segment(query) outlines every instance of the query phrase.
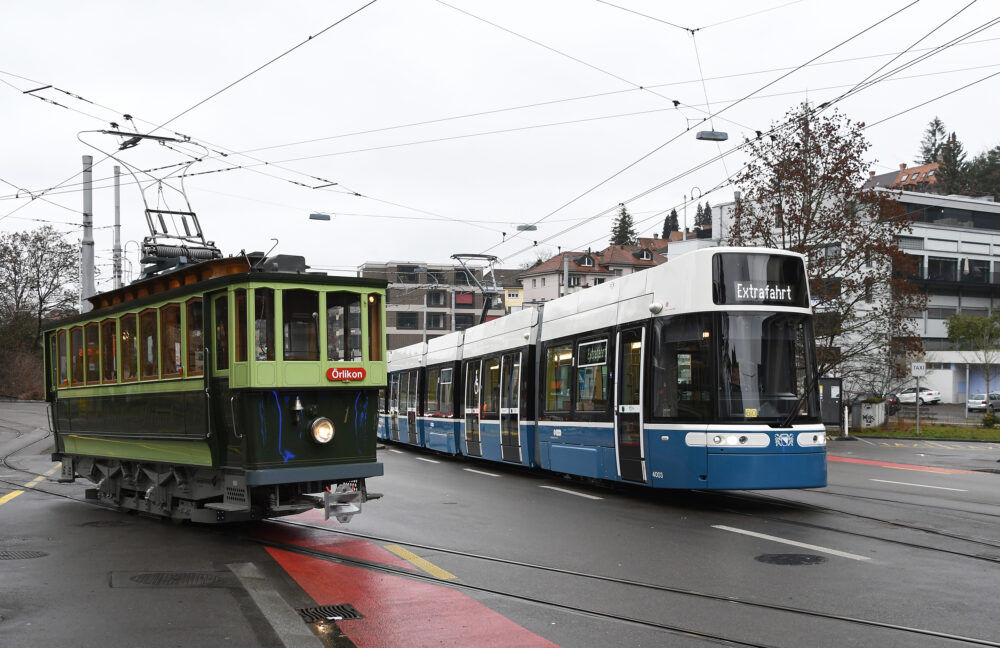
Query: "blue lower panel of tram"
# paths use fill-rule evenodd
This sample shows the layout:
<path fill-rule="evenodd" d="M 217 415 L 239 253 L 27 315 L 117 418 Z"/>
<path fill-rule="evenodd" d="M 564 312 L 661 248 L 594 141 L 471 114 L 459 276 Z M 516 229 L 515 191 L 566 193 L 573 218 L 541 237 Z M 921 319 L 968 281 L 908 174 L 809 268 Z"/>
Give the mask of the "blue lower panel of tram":
<path fill-rule="evenodd" d="M 449 454 L 458 454 L 460 447 L 459 441 L 461 433 L 460 421 L 454 419 L 443 418 L 439 419 L 421 419 L 423 446 L 432 450 Z"/>
<path fill-rule="evenodd" d="M 719 451 L 715 449 L 708 449 L 708 479 L 706 487 L 712 489 L 770 489 L 822 487 L 827 485 L 827 468 L 825 451 L 802 451 L 783 453 L 758 453 L 748 454 Z"/>
<path fill-rule="evenodd" d="M 619 480 L 614 444 L 614 431 L 610 424 L 581 423 L 563 422 L 541 422 L 538 427 L 539 451 L 538 463 L 543 469 L 598 479 Z"/>

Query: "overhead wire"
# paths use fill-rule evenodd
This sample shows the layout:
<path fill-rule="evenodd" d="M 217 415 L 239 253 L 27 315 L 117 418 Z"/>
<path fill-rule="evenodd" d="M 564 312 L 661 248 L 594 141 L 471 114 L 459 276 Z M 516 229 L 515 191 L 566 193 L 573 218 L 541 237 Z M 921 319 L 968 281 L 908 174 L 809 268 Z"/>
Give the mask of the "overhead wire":
<path fill-rule="evenodd" d="M 743 101 L 789 76 L 806 65 L 816 60 L 877 27 L 917 4 L 920 0 L 913 1 L 835 45 L 825 50 L 794 69 L 772 80 L 733 103 L 712 114 L 716 115 L 729 110 Z M 654 154 L 682 136 L 688 129 L 673 137 L 607 178 L 530 224 L 536 225 L 610 181 Z M 495 244 L 487 248 L 484 253 L 492 250 L 503 244 L 520 237 L 518 232 L 499 244 Z M 520 254 L 531 247 L 514 254 Z"/>

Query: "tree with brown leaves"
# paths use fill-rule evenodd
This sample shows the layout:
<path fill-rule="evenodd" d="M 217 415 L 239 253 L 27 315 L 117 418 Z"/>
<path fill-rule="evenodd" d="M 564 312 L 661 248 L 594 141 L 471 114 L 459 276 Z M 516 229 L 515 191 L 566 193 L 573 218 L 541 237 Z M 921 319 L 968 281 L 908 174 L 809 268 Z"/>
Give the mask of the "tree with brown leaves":
<path fill-rule="evenodd" d="M 805 103 L 787 114 L 785 121 L 775 127 L 771 135 L 747 141 L 749 162 L 735 180 L 743 196 L 736 205 L 727 240 L 730 245 L 766 246 L 796 251 L 806 255 L 816 328 L 819 374 L 844 377 L 846 388 L 853 393 L 894 391 L 905 377 L 907 357 L 922 352 L 914 314 L 923 310 L 927 299 L 905 278 L 916 270 L 897 244 L 897 236 L 911 230 L 911 221 L 892 193 L 862 188 L 869 166 L 863 158 L 869 147 L 860 123 L 852 122 L 837 111 L 822 116 Z"/>

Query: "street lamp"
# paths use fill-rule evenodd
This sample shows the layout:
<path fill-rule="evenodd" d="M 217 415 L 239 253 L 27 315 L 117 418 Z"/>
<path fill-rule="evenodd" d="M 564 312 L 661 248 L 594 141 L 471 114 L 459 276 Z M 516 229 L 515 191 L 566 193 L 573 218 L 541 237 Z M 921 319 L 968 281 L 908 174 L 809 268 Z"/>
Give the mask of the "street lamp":
<path fill-rule="evenodd" d="M 325 221 L 331 221 L 331 215 L 323 213 L 312 213 L 308 215 L 310 220 Z"/>

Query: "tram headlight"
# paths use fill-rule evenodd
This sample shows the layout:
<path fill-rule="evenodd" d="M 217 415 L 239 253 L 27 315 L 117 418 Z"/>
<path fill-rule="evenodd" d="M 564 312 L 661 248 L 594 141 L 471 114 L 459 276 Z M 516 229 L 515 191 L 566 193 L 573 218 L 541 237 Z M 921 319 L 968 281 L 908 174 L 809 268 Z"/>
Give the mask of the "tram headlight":
<path fill-rule="evenodd" d="M 314 420 L 311 426 L 311 432 L 314 439 L 317 443 L 324 444 L 332 440 L 335 434 L 335 426 L 329 418 L 321 417 Z"/>

